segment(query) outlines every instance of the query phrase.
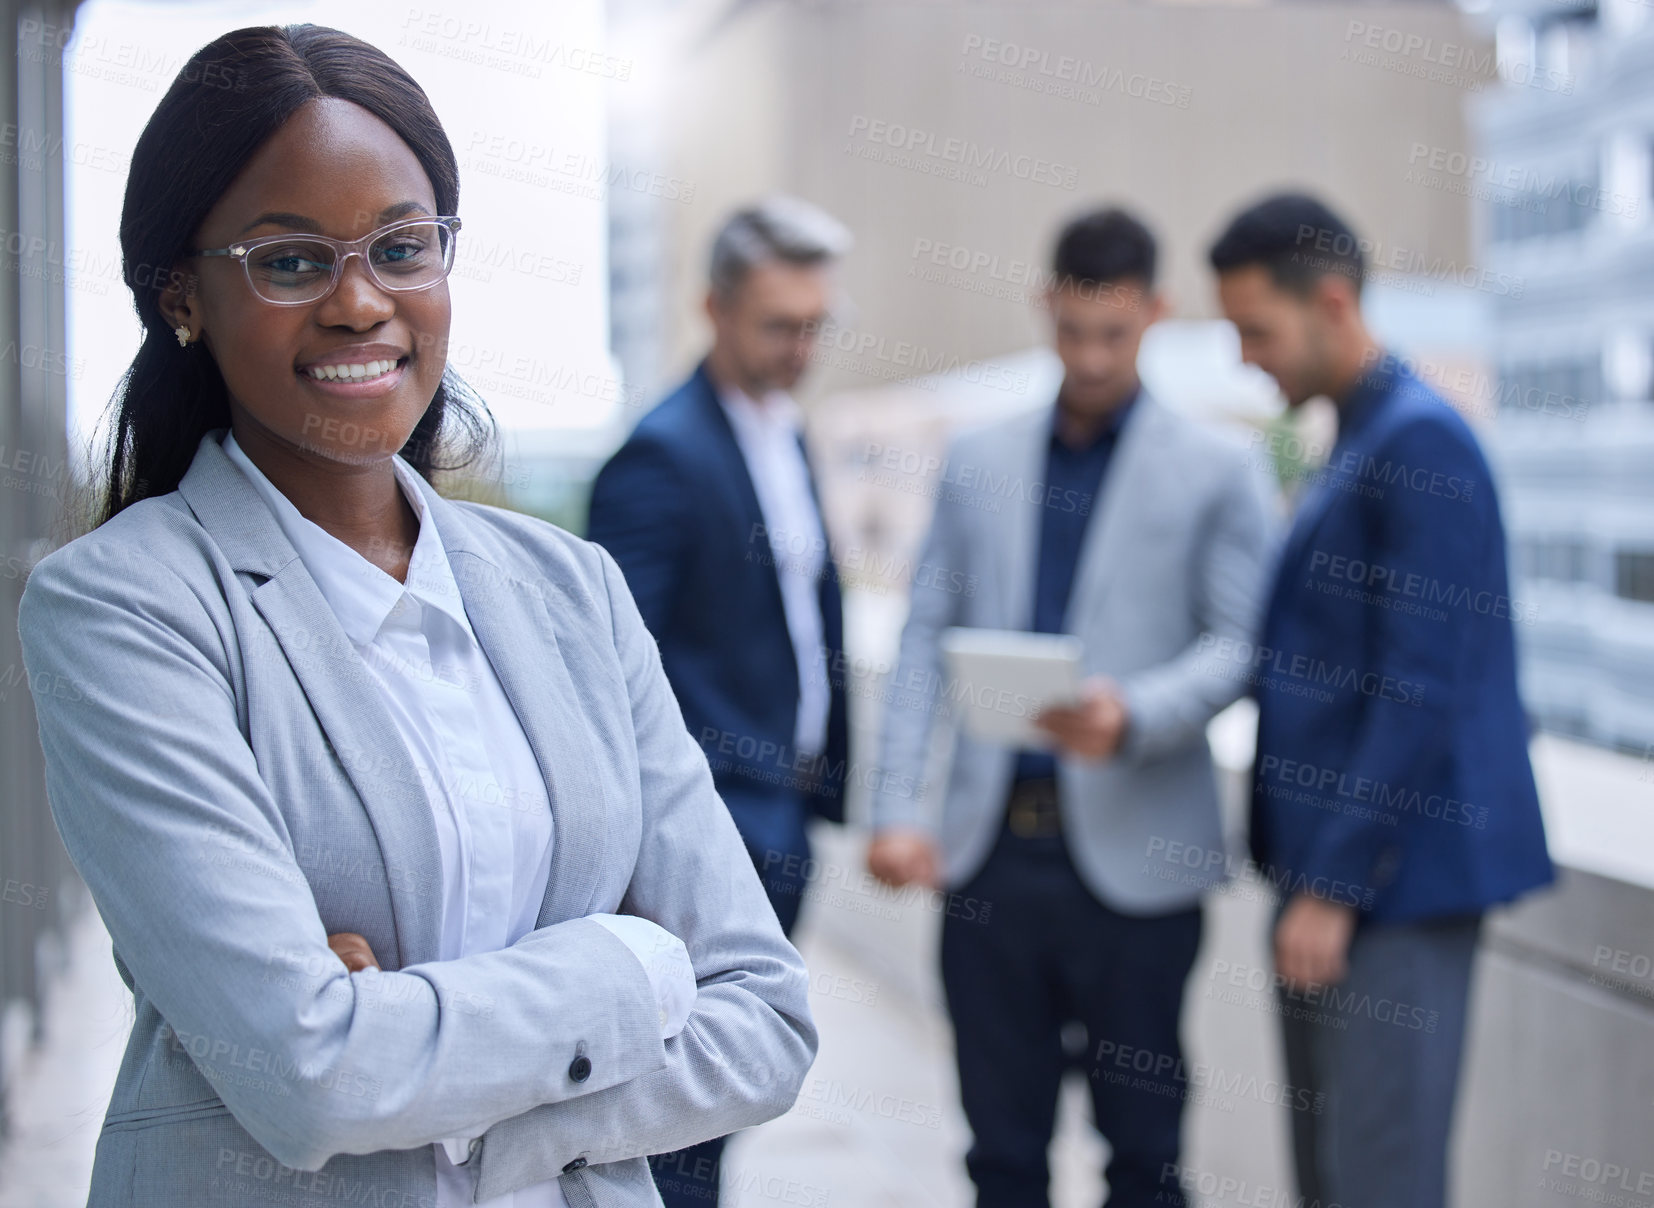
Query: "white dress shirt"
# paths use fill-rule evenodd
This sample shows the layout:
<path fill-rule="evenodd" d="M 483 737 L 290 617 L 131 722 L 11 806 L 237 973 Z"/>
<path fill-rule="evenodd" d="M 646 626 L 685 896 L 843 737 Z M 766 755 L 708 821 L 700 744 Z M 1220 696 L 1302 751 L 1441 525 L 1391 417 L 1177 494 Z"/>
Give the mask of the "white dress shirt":
<path fill-rule="evenodd" d="M 777 574 L 785 617 L 798 666 L 799 700 L 795 729 L 795 748 L 807 756 L 824 751 L 831 698 L 824 651 L 824 633 L 819 593 L 829 551 L 822 521 L 811 490 L 807 463 L 800 442 L 800 411 L 795 401 L 783 391 L 768 392 L 761 405 L 734 387 L 717 391 L 754 487 L 768 537 L 769 554 Z"/>
<path fill-rule="evenodd" d="M 554 836 L 549 796 L 527 736 L 468 620 L 434 517 L 428 514 L 414 471 L 399 455 L 392 458 L 396 479 L 421 524 L 403 584 L 309 519 L 267 479 L 227 431 L 221 445 L 264 497 L 334 614 L 373 674 L 432 804 L 442 869 L 439 960 L 506 949 L 535 927 L 548 882 Z M 693 1003 L 694 979 L 681 943 L 653 923 L 634 917 L 594 915 L 643 962 L 660 1005 L 663 1039 L 680 1031 Z M 470 1163 L 472 1137 L 435 1144 L 439 1208 L 472 1205 L 475 1175 Z M 485 1208 L 567 1208 L 559 1182 L 553 1179 L 489 1200 Z"/>

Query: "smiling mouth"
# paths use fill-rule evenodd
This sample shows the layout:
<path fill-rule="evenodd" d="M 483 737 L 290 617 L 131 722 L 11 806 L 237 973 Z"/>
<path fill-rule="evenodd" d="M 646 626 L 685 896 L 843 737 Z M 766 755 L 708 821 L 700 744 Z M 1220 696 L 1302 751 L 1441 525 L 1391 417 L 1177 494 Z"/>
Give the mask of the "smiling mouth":
<path fill-rule="evenodd" d="M 315 365 L 300 369 L 299 373 L 318 381 L 349 381 L 366 382 L 386 376 L 408 362 L 407 356 L 396 359 L 382 359 L 363 362 Z"/>

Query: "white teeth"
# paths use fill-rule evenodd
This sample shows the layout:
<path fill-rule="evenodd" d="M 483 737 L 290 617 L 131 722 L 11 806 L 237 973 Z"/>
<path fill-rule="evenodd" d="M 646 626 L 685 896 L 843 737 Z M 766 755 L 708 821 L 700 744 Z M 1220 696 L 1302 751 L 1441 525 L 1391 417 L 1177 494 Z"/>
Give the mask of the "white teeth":
<path fill-rule="evenodd" d="M 397 360 L 375 360 L 364 363 L 357 363 L 315 366 L 309 368 L 308 372 L 315 380 L 335 380 L 339 379 L 364 380 L 378 377 L 388 373 L 397 367 Z"/>

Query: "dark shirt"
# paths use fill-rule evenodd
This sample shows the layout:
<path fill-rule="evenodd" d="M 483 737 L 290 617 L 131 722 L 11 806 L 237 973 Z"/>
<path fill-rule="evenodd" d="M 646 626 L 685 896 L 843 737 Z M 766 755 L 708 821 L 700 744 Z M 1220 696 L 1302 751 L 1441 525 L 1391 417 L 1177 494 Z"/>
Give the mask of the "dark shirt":
<path fill-rule="evenodd" d="M 1086 447 L 1070 447 L 1057 433 L 1057 409 L 1053 408 L 1044 470 L 1045 491 L 1041 519 L 1033 615 L 1029 630 L 1044 633 L 1061 633 L 1087 528 L 1098 499 L 1103 478 L 1123 425 L 1141 393 L 1140 385 Z M 1015 780 L 1056 776 L 1056 763 L 1053 753 L 1022 749 L 1017 756 Z"/>
<path fill-rule="evenodd" d="M 1342 396 L 1335 401 L 1338 417 L 1337 446 L 1342 446 L 1371 418 L 1379 404 L 1393 392 L 1397 384 L 1398 361 L 1390 354 L 1380 349 L 1378 355 L 1365 363 L 1360 374 Z"/>

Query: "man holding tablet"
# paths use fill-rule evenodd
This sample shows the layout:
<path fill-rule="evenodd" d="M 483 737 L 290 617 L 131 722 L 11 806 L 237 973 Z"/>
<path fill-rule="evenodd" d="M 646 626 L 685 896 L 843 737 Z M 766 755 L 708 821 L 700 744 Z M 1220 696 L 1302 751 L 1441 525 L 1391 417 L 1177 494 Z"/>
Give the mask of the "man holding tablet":
<path fill-rule="evenodd" d="M 1156 403 L 1140 384 L 1135 361 L 1144 331 L 1166 311 L 1155 286 L 1156 242 L 1140 220 L 1116 208 L 1079 216 L 1060 233 L 1046 299 L 1065 376 L 1054 403 L 956 440 L 948 464 L 973 468 L 941 494 L 921 562 L 948 571 L 915 586 L 882 735 L 883 790 L 874 794 L 870 869 L 887 883 L 943 887 L 993 904 L 988 917 L 944 917 L 941 974 L 954 1027 L 962 1101 L 975 1138 L 966 1159 L 981 1208 L 1046 1203 L 1048 1148 L 1071 1025 L 1083 1024 L 1095 1118 L 1112 1151 L 1106 1174 L 1113 1208 L 1184 1203 L 1180 1190 L 1163 1172 L 1178 1162 L 1184 1078 L 1177 1026 L 1184 986 L 1201 937 L 1200 894 L 1223 874 L 1223 839 L 1205 724 L 1245 690 L 1244 675 L 1212 675 L 1206 652 L 1217 641 L 1252 635 L 1274 529 L 1269 479 L 1249 469 L 1239 446 Z M 1079 701 L 1040 713 L 1052 750 L 1024 749 L 960 728 L 939 818 L 896 786 L 923 782 L 935 722 L 959 721 L 942 656 L 943 630 L 954 627 L 1075 634 L 1083 644 Z M 1156 854 L 1175 842 L 1217 857 L 1169 878 Z M 1119 1080 L 1098 1056 L 1132 1050 L 1155 1055 L 1149 1071 Z M 985 588 L 967 596 L 949 585 L 973 579 Z"/>

